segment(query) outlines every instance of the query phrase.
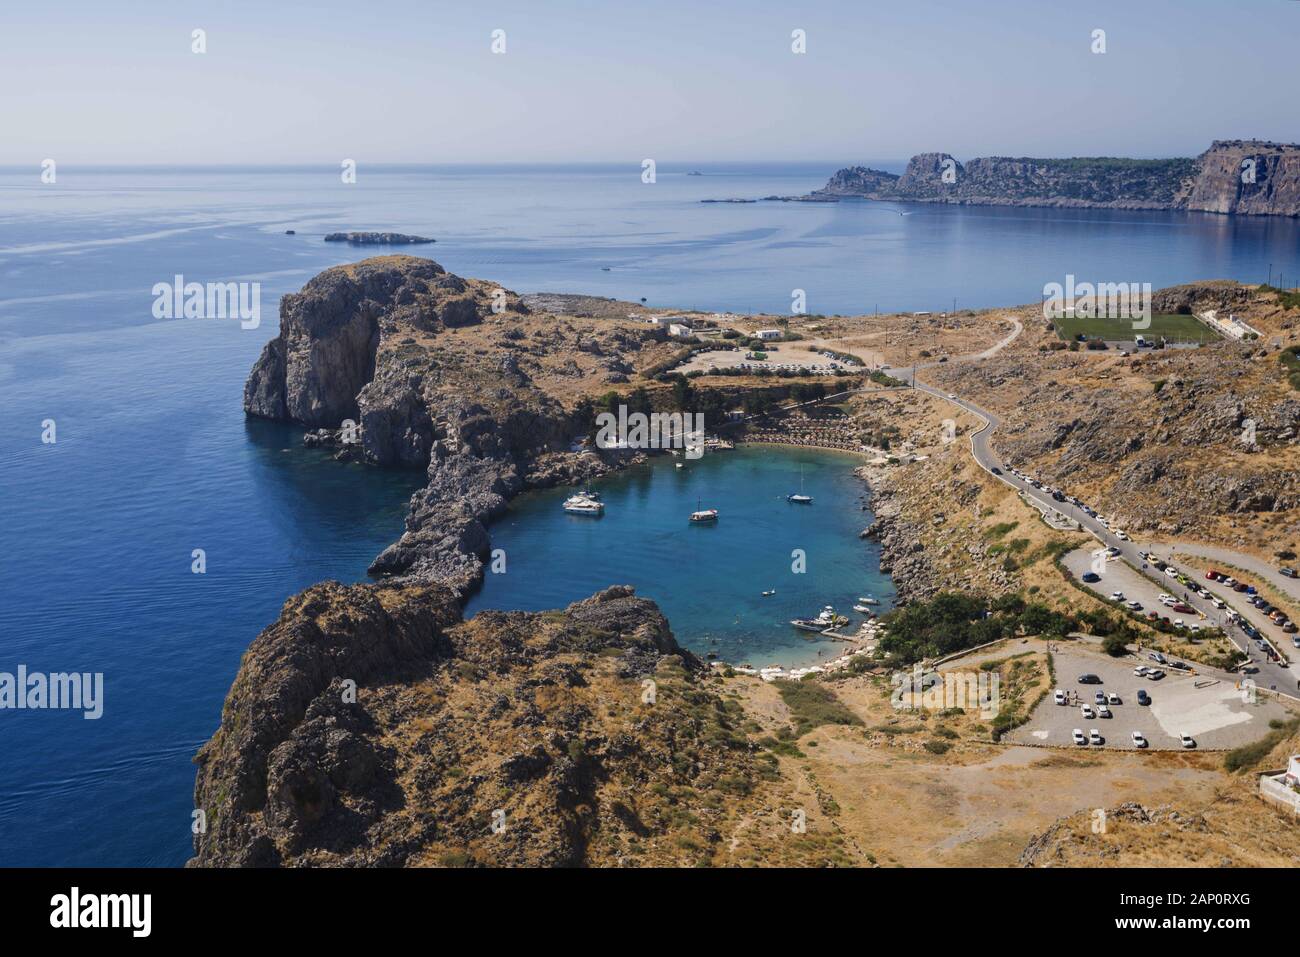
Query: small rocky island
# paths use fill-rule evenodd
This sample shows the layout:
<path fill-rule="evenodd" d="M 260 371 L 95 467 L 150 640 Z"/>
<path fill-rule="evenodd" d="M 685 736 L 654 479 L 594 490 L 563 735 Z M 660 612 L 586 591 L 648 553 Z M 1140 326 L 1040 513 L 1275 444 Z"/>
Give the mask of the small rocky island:
<path fill-rule="evenodd" d="M 361 246 L 382 245 L 403 245 L 436 243 L 435 239 L 419 236 L 389 232 L 338 232 L 327 234 L 324 238 L 324 242 L 345 242 L 351 245 Z"/>

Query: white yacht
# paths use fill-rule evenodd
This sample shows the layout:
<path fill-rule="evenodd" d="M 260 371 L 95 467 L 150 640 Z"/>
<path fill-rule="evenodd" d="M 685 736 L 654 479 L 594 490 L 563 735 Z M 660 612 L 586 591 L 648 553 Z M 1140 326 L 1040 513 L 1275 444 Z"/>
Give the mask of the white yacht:
<path fill-rule="evenodd" d="M 564 511 L 571 514 L 590 515 L 598 516 L 603 514 L 604 504 L 597 499 L 581 493 L 568 497 L 563 505 Z"/>

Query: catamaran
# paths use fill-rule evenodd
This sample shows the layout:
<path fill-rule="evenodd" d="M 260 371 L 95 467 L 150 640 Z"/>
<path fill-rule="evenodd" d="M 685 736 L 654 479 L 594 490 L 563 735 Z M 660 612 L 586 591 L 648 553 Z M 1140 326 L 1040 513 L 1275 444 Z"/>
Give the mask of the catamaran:
<path fill-rule="evenodd" d="M 604 504 L 596 498 L 584 493 L 579 493 L 567 498 L 562 507 L 566 513 L 584 515 L 598 516 L 603 514 Z"/>

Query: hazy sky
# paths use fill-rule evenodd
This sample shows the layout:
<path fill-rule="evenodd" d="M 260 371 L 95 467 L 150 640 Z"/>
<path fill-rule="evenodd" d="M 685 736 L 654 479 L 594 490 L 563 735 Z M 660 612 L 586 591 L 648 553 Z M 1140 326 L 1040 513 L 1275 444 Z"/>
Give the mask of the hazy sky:
<path fill-rule="evenodd" d="M 1300 3 L 1293 0 L 1063 0 L 926 0 L 813 2 L 634 0 L 598 2 L 293 2 L 106 0 L 4 2 L 0 11 L 0 164 L 170 163 L 336 163 L 345 156 L 362 162 L 766 160 L 904 158 L 918 151 L 941 150 L 957 154 L 1194 156 L 1216 138 L 1300 139 Z M 191 30 L 206 29 L 207 53 L 191 53 Z M 791 30 L 806 30 L 807 54 L 791 53 Z M 1094 29 L 1106 30 L 1106 54 L 1091 53 Z M 506 54 L 490 51 L 494 29 L 505 30 Z"/>

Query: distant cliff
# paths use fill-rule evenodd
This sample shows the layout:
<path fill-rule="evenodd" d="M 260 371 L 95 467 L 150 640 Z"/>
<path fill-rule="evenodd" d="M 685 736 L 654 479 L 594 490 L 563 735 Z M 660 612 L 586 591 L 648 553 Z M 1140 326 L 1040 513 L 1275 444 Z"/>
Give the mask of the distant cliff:
<path fill-rule="evenodd" d="M 986 205 L 1178 210 L 1265 215 L 1300 216 L 1300 146 L 1254 141 L 1216 141 L 1200 157 L 1144 160 L 1108 157 L 1050 159 L 997 157 L 976 158 L 963 165 L 947 153 L 926 153 L 913 156 L 902 176 L 862 166 L 838 170 L 822 189 L 800 199 L 832 201 L 848 197 L 881 200 Z"/>

